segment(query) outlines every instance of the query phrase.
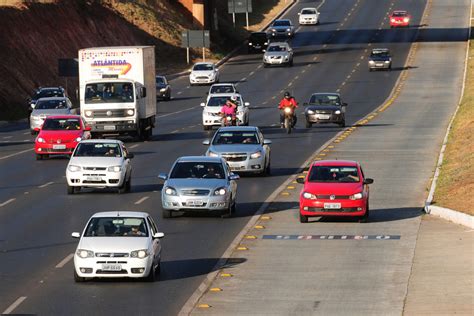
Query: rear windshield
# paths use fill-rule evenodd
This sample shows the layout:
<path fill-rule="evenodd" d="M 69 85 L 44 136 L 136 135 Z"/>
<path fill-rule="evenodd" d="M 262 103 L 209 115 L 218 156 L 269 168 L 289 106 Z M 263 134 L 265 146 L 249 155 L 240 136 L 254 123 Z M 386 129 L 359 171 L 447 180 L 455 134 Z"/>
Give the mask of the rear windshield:
<path fill-rule="evenodd" d="M 39 100 L 37 104 L 35 105 L 35 109 L 41 109 L 39 110 L 50 109 L 65 109 L 67 108 L 67 104 L 66 100 L 46 100 L 48 101 L 43 100 Z"/>
<path fill-rule="evenodd" d="M 187 178 L 208 179 L 224 179 L 225 177 L 223 167 L 221 163 L 209 162 L 178 162 L 173 169 L 170 175 L 170 178 L 178 178 L 183 179 Z"/>
<path fill-rule="evenodd" d="M 90 220 L 84 234 L 84 237 L 147 237 L 149 233 L 145 222 L 144 218 L 128 217 L 97 217 Z"/>
<path fill-rule="evenodd" d="M 42 130 L 79 130 L 81 129 L 81 125 L 79 119 L 55 119 L 47 118 L 42 126 Z"/>
<path fill-rule="evenodd" d="M 250 144 L 250 145 L 259 143 L 257 134 L 254 132 L 229 131 L 217 133 L 213 140 L 212 145 L 233 144 Z"/>
<path fill-rule="evenodd" d="M 119 145 L 115 143 L 92 143 L 86 142 L 88 143 L 80 143 L 77 148 L 74 154 L 75 157 L 121 157 L 122 155 L 121 150 Z"/>
<path fill-rule="evenodd" d="M 359 182 L 360 178 L 357 167 L 325 166 L 314 166 L 311 170 L 308 180 L 310 182 L 317 182 L 348 183 L 352 183 Z"/>

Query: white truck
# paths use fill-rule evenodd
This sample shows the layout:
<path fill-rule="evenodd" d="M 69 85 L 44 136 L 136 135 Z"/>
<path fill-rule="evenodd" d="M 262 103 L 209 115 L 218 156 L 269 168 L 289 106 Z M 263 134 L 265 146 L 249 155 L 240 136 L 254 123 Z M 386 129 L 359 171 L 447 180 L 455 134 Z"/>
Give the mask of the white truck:
<path fill-rule="evenodd" d="M 156 113 L 155 58 L 154 46 L 134 46 L 130 47 L 105 47 L 87 48 L 79 50 L 79 94 L 81 114 L 91 128 L 91 132 L 94 138 L 101 137 L 105 135 L 129 135 L 144 140 L 149 139 L 152 134 L 152 129 L 155 125 Z"/>

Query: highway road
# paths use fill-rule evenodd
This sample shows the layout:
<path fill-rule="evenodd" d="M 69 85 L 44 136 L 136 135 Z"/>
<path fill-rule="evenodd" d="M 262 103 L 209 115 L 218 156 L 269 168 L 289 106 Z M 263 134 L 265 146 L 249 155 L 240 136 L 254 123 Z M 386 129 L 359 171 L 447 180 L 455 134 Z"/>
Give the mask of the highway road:
<path fill-rule="evenodd" d="M 33 139 L 26 128 L 20 125 L 0 130 L 0 284 L 0 312 L 12 306 L 15 313 L 43 314 L 176 314 L 212 268 L 233 239 L 265 200 L 279 185 L 295 172 L 314 151 L 342 129 L 336 126 L 317 126 L 306 130 L 301 114 L 295 133 L 288 135 L 277 127 L 278 119 L 277 103 L 285 91 L 291 91 L 301 104 L 314 92 L 339 91 L 348 105 L 346 117 L 347 124 L 353 123 L 378 106 L 388 97 L 402 70 L 410 47 L 416 37 L 426 1 L 397 0 L 389 1 L 355 0 L 334 0 L 330 1 L 298 1 L 284 16 L 296 22 L 299 9 L 321 3 L 321 25 L 300 27 L 291 43 L 295 50 L 294 68 L 262 68 L 260 55 L 238 55 L 221 67 L 221 82 L 235 82 L 247 101 L 251 103 L 250 124 L 260 126 L 267 138 L 272 140 L 272 176 L 265 178 L 246 176 L 239 180 L 237 215 L 230 219 L 202 216 L 182 216 L 170 219 L 161 219 L 160 183 L 157 178 L 158 172 L 166 172 L 178 156 L 204 154 L 205 148 L 200 142 L 213 134 L 203 131 L 199 103 L 203 101 L 208 87 L 190 87 L 186 76 L 171 81 L 174 97 L 171 102 L 158 102 L 158 126 L 151 141 L 141 143 L 127 142 L 128 149 L 134 153 L 132 193 L 123 195 L 105 191 L 88 191 L 72 196 L 66 194 L 65 168 L 67 159 L 34 160 Z M 152 214 L 165 234 L 161 278 L 156 284 L 132 280 L 96 280 L 80 284 L 74 283 L 71 257 L 77 242 L 69 237 L 72 231 L 81 231 L 92 213 L 104 210 L 143 210 Z M 386 47 L 392 50 L 394 57 L 392 72 L 369 72 L 366 65 L 368 52 L 373 47 Z M 397 8 L 410 10 L 414 27 L 406 29 L 389 29 L 387 14 Z"/>

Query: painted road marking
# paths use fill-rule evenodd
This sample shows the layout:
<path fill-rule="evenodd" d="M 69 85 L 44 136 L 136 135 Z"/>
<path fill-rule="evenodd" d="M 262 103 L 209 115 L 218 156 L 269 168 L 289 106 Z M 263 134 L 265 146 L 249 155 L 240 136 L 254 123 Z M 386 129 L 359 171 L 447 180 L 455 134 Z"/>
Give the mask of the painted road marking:
<path fill-rule="evenodd" d="M 178 95 L 182 94 L 183 92 L 182 91 L 178 91 L 177 94 Z"/>
<path fill-rule="evenodd" d="M 139 146 L 139 144 L 135 144 L 129 147 L 129 149 L 131 149 L 135 148 Z"/>
<path fill-rule="evenodd" d="M 134 203 L 135 205 L 139 205 L 140 204 L 149 198 L 149 196 L 144 196 L 146 197 L 143 197 Z"/>
<path fill-rule="evenodd" d="M 12 198 L 0 204 L 0 207 L 2 207 L 16 200 L 16 198 Z"/>
<path fill-rule="evenodd" d="M 52 184 L 54 184 L 54 182 L 49 182 L 47 183 L 46 183 L 42 185 L 38 186 L 38 188 L 43 188 Z"/>
<path fill-rule="evenodd" d="M 283 240 L 397 240 L 401 239 L 401 235 L 263 235 L 262 239 Z"/>
<path fill-rule="evenodd" d="M 2 314 L 9 314 L 17 308 L 27 297 L 25 296 L 21 296 L 11 305 L 4 311 L 3 312 Z"/>
<path fill-rule="evenodd" d="M 35 149 L 33 148 L 29 149 L 21 151 L 20 151 L 16 153 L 11 154 L 6 156 L 0 157 L 0 160 L 6 159 L 17 155 L 31 151 L 32 151 Z"/>
<path fill-rule="evenodd" d="M 74 254 L 75 253 L 71 253 L 58 263 L 55 267 L 56 268 L 62 268 L 73 258 Z"/>
<path fill-rule="evenodd" d="M 168 116 L 181 113 L 187 111 L 197 108 L 197 106 L 192 107 L 187 109 L 184 109 L 180 111 L 169 113 L 162 115 L 156 117 L 158 118 L 166 117 Z"/>
<path fill-rule="evenodd" d="M 23 135 L 27 135 L 32 133 L 31 132 L 24 132 Z"/>
<path fill-rule="evenodd" d="M 9 139 L 13 137 L 14 136 L 4 136 L 3 139 Z"/>

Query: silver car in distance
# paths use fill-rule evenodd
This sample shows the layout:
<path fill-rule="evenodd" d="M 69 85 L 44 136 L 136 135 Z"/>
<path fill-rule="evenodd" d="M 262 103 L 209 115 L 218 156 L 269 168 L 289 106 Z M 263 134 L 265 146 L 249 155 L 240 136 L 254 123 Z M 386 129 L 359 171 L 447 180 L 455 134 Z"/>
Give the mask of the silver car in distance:
<path fill-rule="evenodd" d="M 293 66 L 293 51 L 289 44 L 285 42 L 274 42 L 269 44 L 266 51 L 263 56 L 263 64 L 265 68 L 272 65 L 280 65 Z"/>
<path fill-rule="evenodd" d="M 263 135 L 258 127 L 248 126 L 239 126 L 237 127 L 223 127 L 219 128 L 212 139 L 203 141 L 203 145 L 211 145 L 206 152 L 206 156 L 217 157 L 221 157 L 225 159 L 233 172 L 257 173 L 263 175 L 269 175 L 271 166 L 270 153 L 270 140 L 264 139 Z"/>
<path fill-rule="evenodd" d="M 195 211 L 215 213 L 229 218 L 235 211 L 236 205 L 237 184 L 235 180 L 239 179 L 239 176 L 232 173 L 229 166 L 223 158 L 217 157 L 191 156 L 178 158 L 173 165 L 169 174 L 160 174 L 159 178 L 165 180 L 162 190 L 162 206 L 163 210 L 162 215 L 165 219 L 171 217 L 173 212 L 180 211 Z"/>

